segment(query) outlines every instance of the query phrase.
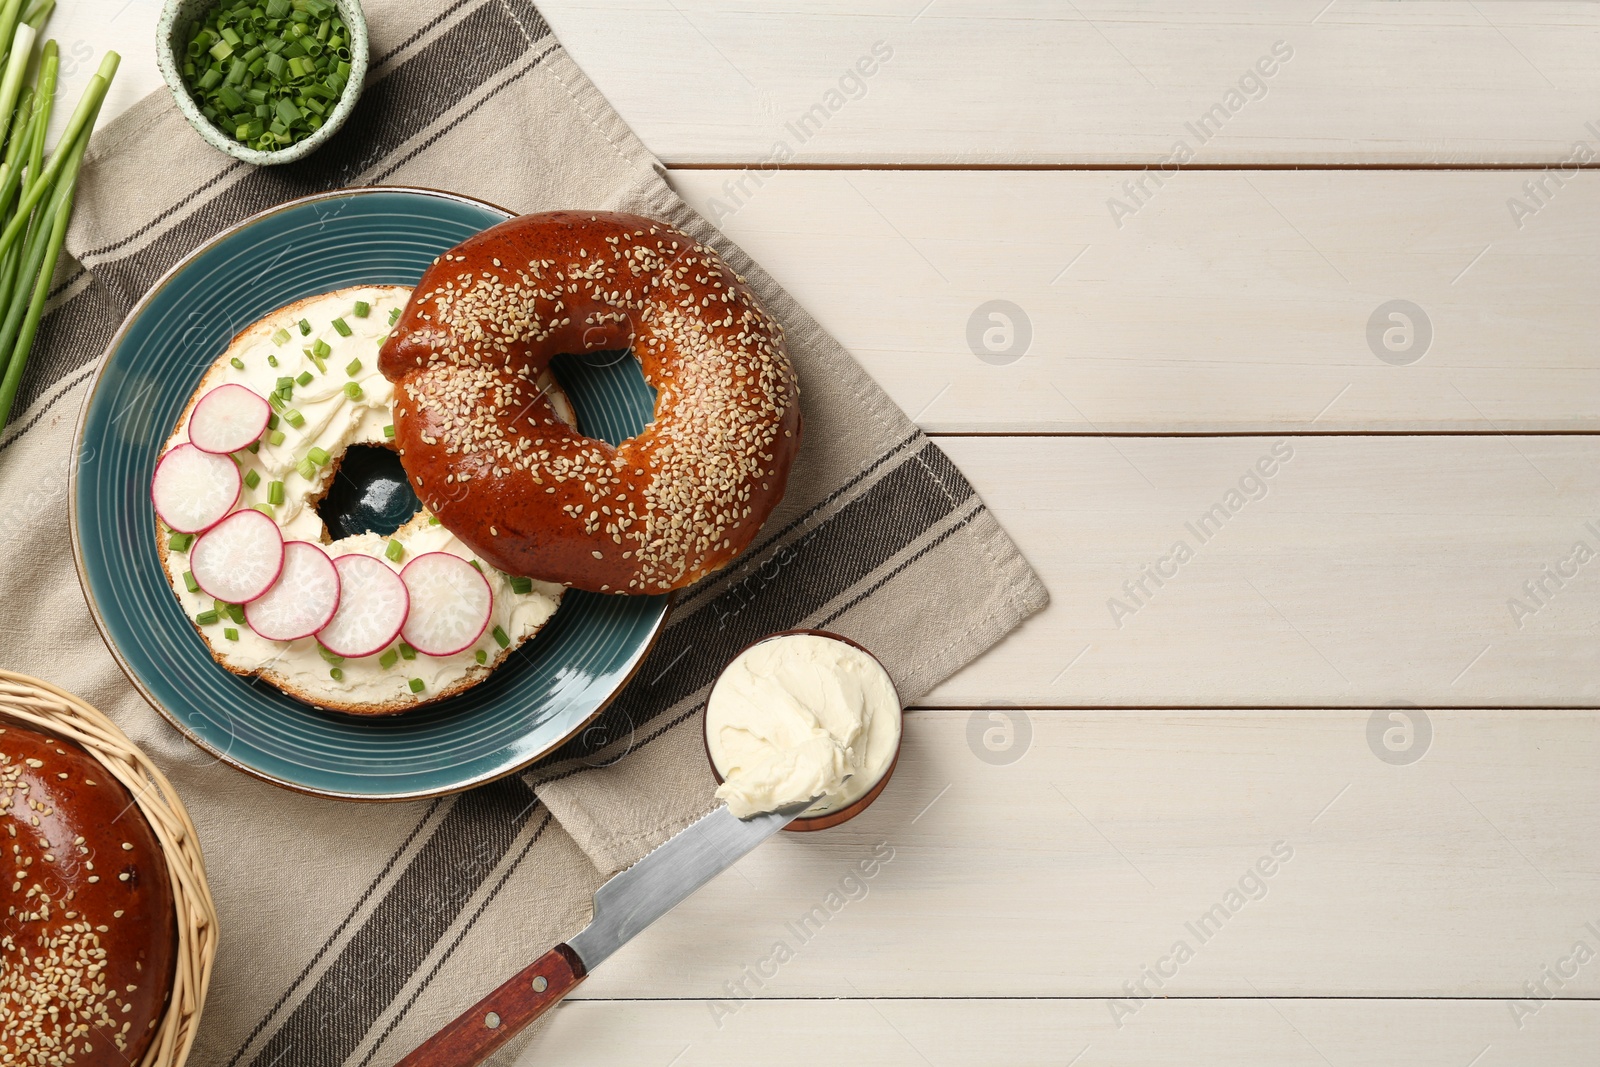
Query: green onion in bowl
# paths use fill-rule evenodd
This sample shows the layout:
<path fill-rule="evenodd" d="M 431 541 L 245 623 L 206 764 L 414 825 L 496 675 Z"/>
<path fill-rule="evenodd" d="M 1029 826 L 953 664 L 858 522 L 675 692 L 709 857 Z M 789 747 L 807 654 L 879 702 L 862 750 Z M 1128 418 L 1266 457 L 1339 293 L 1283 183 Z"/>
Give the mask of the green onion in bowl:
<path fill-rule="evenodd" d="M 267 0 L 259 6 L 243 0 L 221 0 L 200 19 L 190 23 L 180 36 L 185 42 L 181 64 L 184 83 L 206 119 L 240 143 L 266 153 L 285 148 L 319 130 L 351 78 L 350 32 L 331 0 Z"/>
<path fill-rule="evenodd" d="M 329 138 L 353 111 L 367 68 L 367 27 L 358 0 L 168 0 L 158 30 L 157 61 L 180 109 L 208 144 L 249 164 L 268 165 L 301 159 Z"/>

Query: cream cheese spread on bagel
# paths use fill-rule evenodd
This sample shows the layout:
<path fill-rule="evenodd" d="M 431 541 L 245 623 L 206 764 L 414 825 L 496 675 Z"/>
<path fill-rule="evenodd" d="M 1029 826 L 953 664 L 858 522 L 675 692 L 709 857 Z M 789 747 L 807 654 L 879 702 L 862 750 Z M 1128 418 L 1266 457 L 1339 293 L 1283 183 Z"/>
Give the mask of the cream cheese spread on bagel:
<path fill-rule="evenodd" d="M 362 714 L 399 712 L 462 691 L 482 680 L 555 613 L 563 587 L 525 578 L 512 578 L 482 561 L 424 509 L 388 537 L 373 532 L 332 540 L 316 508 L 336 477 L 345 451 L 354 444 L 393 447 L 392 386 L 377 369 L 377 353 L 411 290 L 399 286 L 359 286 L 300 300 L 267 316 L 241 332 L 207 372 L 163 450 L 163 463 L 182 448 L 193 458 L 164 482 L 159 465 L 153 487 L 158 515 L 158 543 L 170 585 L 215 660 L 230 672 L 258 677 L 317 707 Z M 275 641 L 251 626 L 252 619 L 294 632 L 293 614 L 327 589 L 321 575 L 339 573 L 331 611 L 352 607 L 367 591 L 369 576 L 411 592 L 374 609 L 405 617 L 405 632 L 366 654 L 339 656 L 324 646 L 317 633 Z M 235 513 L 254 510 L 272 519 L 286 549 L 271 586 L 248 603 L 230 603 L 214 595 L 218 588 L 241 588 L 253 559 L 236 565 L 229 554 L 253 551 L 248 537 L 231 536 L 226 529 L 265 525 Z M 454 575 L 466 574 L 473 610 L 488 614 L 474 639 L 476 618 L 456 627 L 457 619 L 429 620 L 428 610 L 450 614 L 436 594 L 373 571 L 370 564 L 339 565 L 345 555 L 364 554 L 403 579 L 410 562 L 441 552 L 443 578 L 421 588 L 447 591 Z M 220 452 L 193 437 L 217 433 L 226 447 L 229 433 L 248 423 L 252 401 L 195 426 L 197 405 L 225 385 L 243 388 L 268 403 L 260 436 L 238 450 Z M 235 502 L 204 515 L 209 471 L 230 477 L 219 455 L 238 471 Z M 466 634 L 462 649 L 442 638 L 431 654 L 408 643 L 403 635 L 437 631 Z M 548 395 L 563 419 L 575 421 L 570 405 L 552 379 Z M 310 542 L 336 566 L 329 568 L 310 550 L 295 543 Z M 382 639 L 382 627 L 353 627 Z"/>

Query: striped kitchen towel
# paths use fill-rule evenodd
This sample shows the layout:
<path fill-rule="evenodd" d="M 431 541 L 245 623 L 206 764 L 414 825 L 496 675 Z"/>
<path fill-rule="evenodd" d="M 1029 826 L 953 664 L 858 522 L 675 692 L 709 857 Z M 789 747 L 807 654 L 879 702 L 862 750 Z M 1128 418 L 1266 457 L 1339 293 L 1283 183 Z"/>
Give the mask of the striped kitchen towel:
<path fill-rule="evenodd" d="M 145 99 L 95 137 L 68 245 L 77 263 L 62 270 L 11 425 L 0 439 L 0 499 L 13 533 L 0 584 L 1 664 L 66 686 L 113 715 L 171 775 L 199 827 L 222 924 L 216 975 L 192 1064 L 208 1067 L 335 1067 L 390 1063 L 541 951 L 582 927 L 593 887 L 713 804 L 698 722 L 712 676 L 744 644 L 775 629 L 817 625 L 852 635 L 882 657 L 907 701 L 918 698 L 1044 605 L 1046 591 L 959 471 L 780 287 L 670 190 L 659 165 L 571 61 L 527 0 L 367 0 L 374 66 L 362 101 L 343 132 L 308 161 L 254 170 L 203 147 L 163 91 Z M 423 803 L 360 806 L 300 796 L 248 778 L 190 747 L 124 681 L 87 618 L 64 531 L 73 423 L 99 356 L 127 309 L 180 257 L 220 229 L 293 196 L 379 182 L 451 189 L 524 212 L 566 207 L 626 210 L 666 219 L 718 247 L 784 324 L 803 388 L 805 441 L 784 502 L 749 553 L 680 597 L 656 648 L 630 687 L 586 733 L 528 772 L 452 798 Z"/>

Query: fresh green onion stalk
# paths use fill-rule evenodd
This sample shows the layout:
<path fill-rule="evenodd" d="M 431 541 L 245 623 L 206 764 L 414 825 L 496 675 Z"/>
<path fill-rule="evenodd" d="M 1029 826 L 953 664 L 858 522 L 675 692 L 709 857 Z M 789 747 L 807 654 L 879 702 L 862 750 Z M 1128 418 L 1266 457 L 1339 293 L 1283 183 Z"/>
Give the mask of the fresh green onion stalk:
<path fill-rule="evenodd" d="M 45 148 L 59 70 L 59 48 L 53 39 L 35 49 L 37 34 L 54 8 L 55 0 L 37 0 L 24 10 L 22 0 L 0 0 L 0 136 L 4 136 L 4 150 L 0 154 L 0 430 L 9 418 L 46 303 L 71 216 L 77 179 L 95 122 L 121 59 L 116 52 L 107 52 L 96 74 L 90 78 L 52 153 L 47 158 Z"/>

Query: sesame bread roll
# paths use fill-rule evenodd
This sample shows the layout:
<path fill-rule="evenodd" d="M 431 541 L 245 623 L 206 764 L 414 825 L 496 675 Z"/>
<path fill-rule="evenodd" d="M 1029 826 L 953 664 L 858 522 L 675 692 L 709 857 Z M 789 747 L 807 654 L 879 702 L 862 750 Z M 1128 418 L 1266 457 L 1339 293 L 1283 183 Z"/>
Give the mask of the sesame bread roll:
<path fill-rule="evenodd" d="M 140 1062 L 168 1002 L 177 946 L 174 901 L 165 858 L 156 837 L 127 790 L 97 760 L 76 743 L 0 719 L 0 847 L 5 851 L 6 923 L 0 934 L 0 1064 L 33 1066 L 122 1067 Z"/>

